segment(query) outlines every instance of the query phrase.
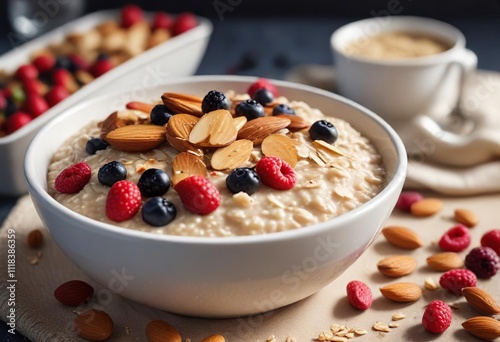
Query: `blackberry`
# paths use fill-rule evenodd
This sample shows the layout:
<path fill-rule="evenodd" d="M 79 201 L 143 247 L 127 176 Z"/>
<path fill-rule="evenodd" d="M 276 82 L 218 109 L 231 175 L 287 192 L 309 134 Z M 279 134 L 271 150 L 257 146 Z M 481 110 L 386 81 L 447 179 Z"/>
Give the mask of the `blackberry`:
<path fill-rule="evenodd" d="M 500 267 L 500 258 L 492 248 L 488 247 L 476 247 L 471 250 L 468 254 L 465 259 L 465 266 L 470 270 L 475 273 L 477 277 L 482 278 L 490 278 L 495 275 L 498 271 Z"/>
<path fill-rule="evenodd" d="M 224 93 L 214 90 L 210 90 L 205 96 L 202 101 L 202 109 L 203 113 L 207 113 L 219 109 L 224 109 L 229 110 L 230 106 L 230 102 L 227 98 Z"/>

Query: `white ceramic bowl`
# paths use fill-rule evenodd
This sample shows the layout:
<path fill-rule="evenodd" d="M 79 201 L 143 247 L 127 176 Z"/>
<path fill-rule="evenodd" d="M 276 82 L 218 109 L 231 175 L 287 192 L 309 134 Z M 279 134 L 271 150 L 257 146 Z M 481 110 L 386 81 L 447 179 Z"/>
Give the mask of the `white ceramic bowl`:
<path fill-rule="evenodd" d="M 46 176 L 51 157 L 61 144 L 88 122 L 105 118 L 111 110 L 109 103 L 116 95 L 109 95 L 77 105 L 48 123 L 34 138 L 27 151 L 25 163 L 25 172 L 28 188 L 39 214 L 56 242 L 68 257 L 88 275 L 103 285 L 116 286 L 113 273 L 125 273 L 128 277 L 119 291 L 120 295 L 151 306 L 180 314 L 209 317 L 225 317 L 253 314 L 284 306 L 309 296 L 333 281 L 362 254 L 385 223 L 393 208 L 403 185 L 406 169 L 406 154 L 402 143 L 392 128 L 372 112 L 338 95 L 314 88 L 281 81 L 273 81 L 281 94 L 291 99 L 301 100 L 327 113 L 346 120 L 371 140 L 381 154 L 387 171 L 387 184 L 381 192 L 362 206 L 329 221 L 302 229 L 265 235 L 222 238 L 164 236 L 125 229 L 89 219 L 66 208 L 48 195 Z M 166 91 L 184 92 L 202 96 L 212 89 L 244 92 L 255 79 L 250 77 L 212 76 L 195 76 L 170 82 L 150 89 L 151 99 L 157 99 Z"/>
<path fill-rule="evenodd" d="M 0 195 L 9 195 L 14 196 L 23 194 L 27 191 L 22 173 L 24 154 L 29 143 L 37 131 L 51 119 L 67 109 L 84 100 L 106 92 L 120 90 L 129 90 L 122 95 L 122 102 L 125 98 L 140 97 L 145 96 L 145 88 L 160 84 L 170 79 L 194 74 L 205 52 L 212 30 L 212 23 L 207 19 L 199 17 L 199 25 L 183 34 L 173 37 L 165 42 L 131 59 L 106 73 L 47 111 L 42 115 L 17 131 L 10 135 L 0 138 L 0 159 L 3 164 L 0 170 Z M 93 13 L 75 20 L 14 49 L 0 57 L 0 64 L 3 70 L 14 72 L 18 66 L 29 61 L 30 54 L 45 47 L 50 43 L 62 41 L 69 32 L 84 32 L 107 20 L 119 18 L 119 10 L 107 10 Z"/>

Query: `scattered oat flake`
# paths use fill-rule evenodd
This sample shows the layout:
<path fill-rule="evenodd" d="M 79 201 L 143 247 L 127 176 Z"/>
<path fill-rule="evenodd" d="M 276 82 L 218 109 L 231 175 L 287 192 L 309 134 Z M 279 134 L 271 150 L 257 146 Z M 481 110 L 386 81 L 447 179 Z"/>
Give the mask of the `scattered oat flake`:
<path fill-rule="evenodd" d="M 270 335 L 266 340 L 266 342 L 276 342 L 276 340 L 275 335 Z"/>
<path fill-rule="evenodd" d="M 300 187 L 305 188 L 318 188 L 322 186 L 323 184 L 323 182 L 318 180 L 308 180 L 306 181 L 300 185 Z"/>
<path fill-rule="evenodd" d="M 360 336 L 365 335 L 369 332 L 363 329 L 354 329 L 354 331 L 353 331 L 355 335 L 359 335 Z"/>
<path fill-rule="evenodd" d="M 311 152 L 308 157 L 308 158 L 312 160 L 316 163 L 321 166 L 325 166 L 326 165 L 320 157 L 315 153 Z"/>
<path fill-rule="evenodd" d="M 289 337 L 287 337 L 285 341 L 286 342 L 295 342 L 297 341 L 293 338 Z"/>
<path fill-rule="evenodd" d="M 399 327 L 399 323 L 392 322 L 388 324 L 389 328 L 395 328 Z"/>
<path fill-rule="evenodd" d="M 373 330 L 383 332 L 389 332 L 390 330 L 389 326 L 387 324 L 380 322 L 376 322 L 372 327 Z"/>
<path fill-rule="evenodd" d="M 436 282 L 435 283 L 431 277 L 425 279 L 424 284 L 425 289 L 429 290 L 430 291 L 434 291 L 438 289 L 439 287 L 439 286 Z"/>
<path fill-rule="evenodd" d="M 349 339 L 353 339 L 355 336 L 354 332 L 350 332 L 346 334 L 345 337 Z"/>
<path fill-rule="evenodd" d="M 396 313 L 392 315 L 392 320 L 395 321 L 401 320 L 405 318 L 406 317 L 405 314 L 401 313 Z"/>
<path fill-rule="evenodd" d="M 336 342 L 344 342 L 348 341 L 348 338 L 344 337 L 337 336 L 333 336 L 329 341 Z"/>
<path fill-rule="evenodd" d="M 284 204 L 275 196 L 271 194 L 267 196 L 269 202 L 275 206 L 279 208 L 285 208 Z"/>

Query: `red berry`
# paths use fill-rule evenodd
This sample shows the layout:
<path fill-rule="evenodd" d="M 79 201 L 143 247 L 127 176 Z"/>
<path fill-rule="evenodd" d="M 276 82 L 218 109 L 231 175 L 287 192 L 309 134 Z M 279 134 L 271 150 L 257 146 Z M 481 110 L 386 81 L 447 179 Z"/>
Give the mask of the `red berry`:
<path fill-rule="evenodd" d="M 439 282 L 441 287 L 459 296 L 463 287 L 475 287 L 477 282 L 477 278 L 475 274 L 471 271 L 467 269 L 454 269 L 448 271 L 441 275 Z"/>
<path fill-rule="evenodd" d="M 465 266 L 474 273 L 477 277 L 487 279 L 485 278 L 490 278 L 495 275 L 498 271 L 500 267 L 500 258 L 494 250 L 489 247 L 476 247 L 471 250 L 467 255 L 465 259 Z"/>
<path fill-rule="evenodd" d="M 263 78 L 259 78 L 257 81 L 250 85 L 250 86 L 247 91 L 248 95 L 252 98 L 257 90 L 264 88 L 268 90 L 276 97 L 278 96 L 278 92 L 276 87 L 267 79 Z"/>
<path fill-rule="evenodd" d="M 355 280 L 348 283 L 346 288 L 348 301 L 354 307 L 360 310 L 365 310 L 371 307 L 373 301 L 371 289 L 364 283 L 360 281 Z"/>
<path fill-rule="evenodd" d="M 0 91 L 0 111 L 3 111 L 7 105 L 7 100 L 5 96 L 4 96 L 2 91 Z"/>
<path fill-rule="evenodd" d="M 95 77 L 99 77 L 100 76 L 108 71 L 113 68 L 113 65 L 110 59 L 99 59 L 91 66 L 90 70 L 91 74 Z"/>
<path fill-rule="evenodd" d="M 296 174 L 293 168 L 286 162 L 277 157 L 265 156 L 259 160 L 255 167 L 255 170 L 260 178 L 262 183 L 272 188 L 280 190 L 287 190 L 293 188 L 296 182 L 297 178 Z"/>
<path fill-rule="evenodd" d="M 139 187 L 134 183 L 127 180 L 121 180 L 112 185 L 108 193 L 106 203 L 106 214 L 109 219 L 118 222 L 124 221 L 130 219 L 136 215 L 139 210 L 142 203 L 142 199 Z"/>
<path fill-rule="evenodd" d="M 152 30 L 155 30 L 160 28 L 170 30 L 172 29 L 174 24 L 174 20 L 171 15 L 165 12 L 156 12 L 153 17 L 152 22 Z"/>
<path fill-rule="evenodd" d="M 35 93 L 30 93 L 25 101 L 23 108 L 24 109 L 29 113 L 31 114 L 33 118 L 37 117 L 42 114 L 47 110 L 49 109 L 49 107 L 46 100 L 41 96 Z"/>
<path fill-rule="evenodd" d="M 410 212 L 411 205 L 423 199 L 423 195 L 417 192 L 407 191 L 403 191 L 400 195 L 396 204 L 396 207 L 401 210 L 408 212 Z"/>
<path fill-rule="evenodd" d="M 127 4 L 129 5 L 124 6 L 121 11 L 121 26 L 125 28 L 129 28 L 131 26 L 136 23 L 144 20 L 144 14 L 141 8 L 138 6 L 131 4 Z"/>
<path fill-rule="evenodd" d="M 56 177 L 55 182 L 55 188 L 58 192 L 67 194 L 71 194 L 80 192 L 89 181 L 91 177 L 91 169 L 88 164 L 83 162 L 79 162 L 70 166 L 65 169 Z"/>
<path fill-rule="evenodd" d="M 197 175 L 193 175 L 182 180 L 174 188 L 178 194 L 183 204 L 187 210 L 200 215 L 205 215 L 210 213 L 217 209 L 220 203 L 220 194 L 216 187 L 205 177 Z"/>
<path fill-rule="evenodd" d="M 19 129 L 31 121 L 32 119 L 31 115 L 28 114 L 20 111 L 18 111 L 14 113 L 9 117 L 8 117 L 5 123 L 5 129 L 8 135 Z"/>
<path fill-rule="evenodd" d="M 486 247 L 490 247 L 492 249 L 500 256 L 500 229 L 494 229 L 487 232 L 482 236 L 480 241 L 481 245 L 482 246 Z"/>
<path fill-rule="evenodd" d="M 30 93 L 34 93 L 38 95 L 42 95 L 44 88 L 44 84 L 42 83 L 37 79 L 30 79 L 23 81 L 23 88 L 28 97 Z"/>
<path fill-rule="evenodd" d="M 468 228 L 461 224 L 458 224 L 452 228 L 447 231 L 441 238 L 439 242 L 439 246 L 443 251 L 458 252 L 465 250 L 469 246 L 471 241 L 471 237 Z"/>
<path fill-rule="evenodd" d="M 32 63 L 40 73 L 44 73 L 49 71 L 54 67 L 55 63 L 55 59 L 53 56 L 49 55 L 40 55 L 35 58 Z"/>
<path fill-rule="evenodd" d="M 88 70 L 89 68 L 90 67 L 88 62 L 78 55 L 74 53 L 72 53 L 68 55 L 68 59 L 70 60 L 75 69 L 80 70 Z"/>
<path fill-rule="evenodd" d="M 183 33 L 197 26 L 198 22 L 196 16 L 189 12 L 185 12 L 178 15 L 173 26 L 173 33 L 174 35 L 178 35 Z"/>
<path fill-rule="evenodd" d="M 60 85 L 54 85 L 45 96 L 45 98 L 49 106 L 52 107 L 66 98 L 70 95 L 66 88 Z"/>
<path fill-rule="evenodd" d="M 452 320 L 452 311 L 449 305 L 440 300 L 435 300 L 430 302 L 424 312 L 422 319 L 422 326 L 430 332 L 435 333 L 441 333 L 445 331 L 450 325 Z"/>
<path fill-rule="evenodd" d="M 16 70 L 15 75 L 19 80 L 24 81 L 28 79 L 35 79 L 37 78 L 39 73 L 37 69 L 31 64 L 26 64 L 22 65 Z"/>
<path fill-rule="evenodd" d="M 51 78 L 54 85 L 60 85 L 66 88 L 67 88 L 68 84 L 69 83 L 72 76 L 68 70 L 63 68 L 58 68 L 52 72 Z"/>

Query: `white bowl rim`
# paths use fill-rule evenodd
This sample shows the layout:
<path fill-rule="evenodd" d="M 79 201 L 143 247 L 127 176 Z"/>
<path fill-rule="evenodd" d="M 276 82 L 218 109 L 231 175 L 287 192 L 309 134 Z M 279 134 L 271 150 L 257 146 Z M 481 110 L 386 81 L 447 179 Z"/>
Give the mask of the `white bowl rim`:
<path fill-rule="evenodd" d="M 156 234 L 117 226 L 92 219 L 69 209 L 50 196 L 40 183 L 36 181 L 35 168 L 32 164 L 35 157 L 32 146 L 38 145 L 41 138 L 49 129 L 74 111 L 86 106 L 90 103 L 119 94 L 124 92 L 109 93 L 80 103 L 53 119 L 38 132 L 30 143 L 25 156 L 24 173 L 30 195 L 51 206 L 58 212 L 75 220 L 82 221 L 86 229 L 99 229 L 102 233 L 146 240 L 151 240 L 189 244 L 214 245 L 230 245 L 277 242 L 292 239 L 297 239 L 320 233 L 330 229 L 329 224 L 332 220 L 341 224 L 366 211 L 398 189 L 404 181 L 407 165 L 406 150 L 400 138 L 390 125 L 370 110 L 350 100 L 331 92 L 310 86 L 279 80 L 269 79 L 276 86 L 309 92 L 328 97 L 353 107 L 367 116 L 387 133 L 397 153 L 397 163 L 391 181 L 374 197 L 360 206 L 348 212 L 321 223 L 287 231 L 265 234 L 242 236 L 220 237 L 199 237 Z M 225 82 L 244 82 L 250 84 L 259 78 L 251 76 L 202 75 L 178 78 L 164 83 L 163 85 L 173 85 L 181 83 L 204 81 Z"/>

